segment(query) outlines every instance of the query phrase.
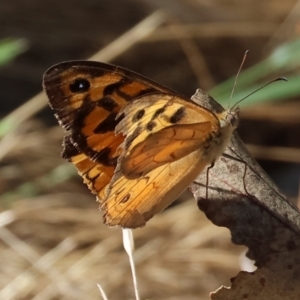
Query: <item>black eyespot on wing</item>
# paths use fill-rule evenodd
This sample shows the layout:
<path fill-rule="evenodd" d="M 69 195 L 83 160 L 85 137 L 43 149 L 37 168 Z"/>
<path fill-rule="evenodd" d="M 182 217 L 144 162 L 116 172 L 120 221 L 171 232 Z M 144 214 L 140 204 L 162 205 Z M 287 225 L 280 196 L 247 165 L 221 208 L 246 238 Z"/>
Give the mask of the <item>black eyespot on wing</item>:
<path fill-rule="evenodd" d="M 138 111 L 137 112 L 134 116 L 133 115 L 132 121 L 135 122 L 139 120 L 144 116 L 145 112 L 145 110 L 143 109 Z"/>
<path fill-rule="evenodd" d="M 71 92 L 76 93 L 82 93 L 88 91 L 90 87 L 90 83 L 87 79 L 83 78 L 77 78 L 71 83 L 70 83 L 69 87 L 71 91 Z"/>
<path fill-rule="evenodd" d="M 156 122 L 152 121 L 150 121 L 147 125 L 146 127 L 148 131 L 152 131 L 155 126 L 157 125 Z"/>
<path fill-rule="evenodd" d="M 165 111 L 165 107 L 166 106 L 162 107 L 157 110 L 156 110 L 151 119 L 152 120 L 154 120 L 161 114 Z"/>
<path fill-rule="evenodd" d="M 180 121 L 183 117 L 185 113 L 185 109 L 183 106 L 179 108 L 170 118 L 170 123 L 174 124 Z"/>

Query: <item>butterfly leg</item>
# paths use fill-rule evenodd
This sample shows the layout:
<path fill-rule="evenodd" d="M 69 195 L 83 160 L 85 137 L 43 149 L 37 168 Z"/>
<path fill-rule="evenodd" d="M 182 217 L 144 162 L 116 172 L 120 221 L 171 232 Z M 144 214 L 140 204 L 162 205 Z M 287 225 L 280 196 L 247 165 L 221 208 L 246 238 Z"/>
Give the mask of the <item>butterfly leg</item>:
<path fill-rule="evenodd" d="M 240 158 L 235 157 L 230 155 L 226 153 L 223 153 L 222 156 L 233 160 L 237 162 L 242 163 L 244 166 L 243 180 L 243 184 L 244 190 L 249 197 L 253 197 L 252 196 L 247 190 L 246 183 L 246 179 L 245 181 L 246 177 L 247 171 L 248 166 L 246 162 Z M 229 148 L 235 155 L 237 155 L 233 149 Z"/>
<path fill-rule="evenodd" d="M 206 198 L 205 198 L 207 201 L 208 197 L 208 192 L 209 176 L 209 172 L 211 168 L 212 170 L 213 166 L 214 168 L 215 162 L 214 160 L 208 168 L 207 166 L 206 173 Z"/>

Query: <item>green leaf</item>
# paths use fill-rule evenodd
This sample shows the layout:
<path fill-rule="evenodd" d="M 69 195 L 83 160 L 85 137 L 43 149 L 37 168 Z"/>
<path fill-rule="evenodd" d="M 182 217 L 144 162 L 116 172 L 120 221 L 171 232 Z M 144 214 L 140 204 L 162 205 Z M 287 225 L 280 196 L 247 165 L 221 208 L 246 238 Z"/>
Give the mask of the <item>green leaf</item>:
<path fill-rule="evenodd" d="M 18 55 L 22 53 L 28 49 L 28 44 L 26 40 L 25 39 L 21 39 L 5 38 L 7 39 L 0 40 L 0 65 L 2 65 L 10 61 Z"/>

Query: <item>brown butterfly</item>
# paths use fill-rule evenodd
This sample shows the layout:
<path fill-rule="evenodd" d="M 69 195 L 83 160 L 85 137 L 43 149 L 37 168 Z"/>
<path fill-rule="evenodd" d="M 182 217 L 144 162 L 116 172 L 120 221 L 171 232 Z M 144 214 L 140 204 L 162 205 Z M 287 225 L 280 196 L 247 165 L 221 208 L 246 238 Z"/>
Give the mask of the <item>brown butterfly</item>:
<path fill-rule="evenodd" d="M 118 225 L 124 228 L 134 228 L 144 226 L 149 219 L 172 203 L 205 167 L 213 163 L 223 152 L 237 124 L 237 110 L 216 114 L 174 91 L 131 71 L 115 66 L 103 63 L 87 61 L 70 61 L 53 66 L 44 73 L 43 85 L 49 99 L 49 104 L 54 111 L 60 125 L 69 131 L 63 142 L 64 149 L 62 155 L 76 166 L 85 183 L 96 196 L 100 204 L 100 209 L 104 211 L 104 223 L 111 226 Z"/>

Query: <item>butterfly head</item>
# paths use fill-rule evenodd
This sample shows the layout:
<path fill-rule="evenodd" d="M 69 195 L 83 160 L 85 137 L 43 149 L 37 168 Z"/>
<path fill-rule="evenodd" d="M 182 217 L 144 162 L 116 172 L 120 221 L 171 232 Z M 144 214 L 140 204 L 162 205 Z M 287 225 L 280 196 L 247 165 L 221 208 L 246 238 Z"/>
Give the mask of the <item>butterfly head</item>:
<path fill-rule="evenodd" d="M 228 111 L 224 111 L 220 114 L 218 116 L 220 122 L 221 128 L 228 128 L 228 126 L 231 130 L 231 131 L 235 130 L 238 126 L 239 120 L 239 114 L 240 110 L 239 107 L 235 107 L 237 108 L 226 110 Z"/>
<path fill-rule="evenodd" d="M 231 125 L 234 131 L 238 126 L 239 121 L 240 111 L 239 107 L 237 107 L 232 110 L 228 110 L 226 116 L 226 123 Z"/>

